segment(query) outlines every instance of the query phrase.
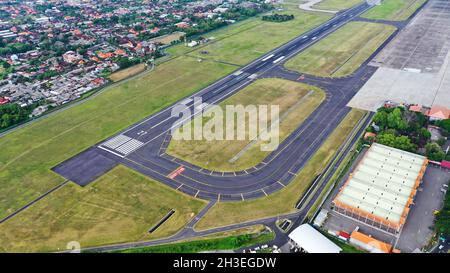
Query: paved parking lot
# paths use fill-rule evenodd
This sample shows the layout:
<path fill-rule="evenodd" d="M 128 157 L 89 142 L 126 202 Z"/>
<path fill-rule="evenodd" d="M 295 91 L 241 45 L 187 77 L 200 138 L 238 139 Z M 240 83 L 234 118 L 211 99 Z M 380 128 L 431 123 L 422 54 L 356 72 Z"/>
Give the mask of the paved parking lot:
<path fill-rule="evenodd" d="M 430 164 L 428 167 L 424 176 L 423 182 L 415 199 L 406 223 L 404 226 L 396 247 L 405 252 L 411 252 L 417 248 L 421 249 L 422 247 L 426 246 L 431 238 L 433 231 L 434 216 L 433 212 L 440 209 L 443 204 L 444 194 L 441 190 L 443 184 L 448 184 L 450 177 L 450 171 L 447 169 L 443 169 Z"/>

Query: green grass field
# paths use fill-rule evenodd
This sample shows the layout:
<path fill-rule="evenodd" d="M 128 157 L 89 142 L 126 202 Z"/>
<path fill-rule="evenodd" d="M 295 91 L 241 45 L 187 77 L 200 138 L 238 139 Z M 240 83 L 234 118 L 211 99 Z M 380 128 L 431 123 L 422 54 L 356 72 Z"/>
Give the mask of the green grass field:
<path fill-rule="evenodd" d="M 331 15 L 317 13 L 303 12 L 297 8 L 290 8 L 280 13 L 295 14 L 295 19 L 287 22 L 279 23 L 263 21 L 258 17 L 250 19 L 229 27 L 229 29 L 221 29 L 217 31 L 206 34 L 205 37 L 212 37 L 216 38 L 208 44 L 193 48 L 189 48 L 183 45 L 177 45 L 167 50 L 170 54 L 175 55 L 187 54 L 191 56 L 231 63 L 239 65 L 243 65 L 261 56 L 272 49 L 275 48 L 331 18 Z"/>
<path fill-rule="evenodd" d="M 7 216 L 58 184 L 65 180 L 50 169 L 96 143 L 110 136 L 182 98 L 202 88 L 235 70 L 234 66 L 207 60 L 199 62 L 194 58 L 182 55 L 187 53 L 186 47 L 176 46 L 168 50 L 172 53 L 172 59 L 157 66 L 155 70 L 126 82 L 108 87 L 103 93 L 83 103 L 37 121 L 0 138 L 0 218 Z M 197 212 L 204 204 L 189 199 L 180 193 L 176 192 L 171 193 L 161 185 L 119 168 L 100 178 L 95 184 L 82 188 L 70 183 L 0 226 L 0 251 L 43 251 L 53 249 L 64 248 L 67 240 L 81 240 L 83 247 L 93 245 L 143 239 L 147 239 L 144 233 L 168 207 L 178 206 L 187 210 L 181 218 L 173 218 L 174 223 L 166 222 L 173 227 L 165 229 L 165 233 L 156 232 L 151 238 L 162 237 L 174 232 L 186 223 L 186 215 Z M 279 32 L 274 39 L 266 32 L 254 28 L 262 24 L 261 18 L 253 18 L 213 33 L 217 41 L 228 39 L 231 45 L 235 36 L 242 43 L 252 42 L 253 38 L 259 41 L 254 48 L 244 48 L 239 58 L 226 52 L 226 47 L 217 49 L 225 60 L 244 62 L 262 54 L 276 44 L 280 44 L 329 18 L 315 13 L 301 13 L 295 20 L 271 29 Z M 147 191 L 154 191 L 171 202 L 170 204 L 158 199 Z M 178 201 L 183 202 L 183 206 L 176 205 Z M 127 184 L 128 180 L 136 183 Z"/>
<path fill-rule="evenodd" d="M 146 247 L 123 250 L 116 252 L 123 253 L 195 253 L 203 251 L 229 250 L 233 250 L 242 248 L 271 241 L 275 238 L 275 233 L 266 231 L 253 232 L 229 236 L 221 236 L 213 235 L 206 238 L 202 238 L 178 243 Z"/>
<path fill-rule="evenodd" d="M 363 0 L 323 0 L 312 7 L 314 8 L 326 10 L 335 10 L 337 11 L 350 8 L 354 6 L 363 2 Z"/>
<path fill-rule="evenodd" d="M 280 110 L 280 118 L 286 113 L 286 116 L 280 121 L 279 135 L 280 143 L 306 119 L 320 104 L 325 98 L 325 93 L 321 90 L 315 87 L 303 84 L 280 79 L 262 79 L 253 83 L 235 95 L 226 100 L 220 104 L 221 109 L 225 109 L 226 105 L 278 105 Z M 270 152 L 260 150 L 261 142 L 259 140 L 241 155 L 238 160 L 230 162 L 231 159 L 242 151 L 251 141 L 248 136 L 249 132 L 248 126 L 245 128 L 246 140 L 216 140 L 212 141 L 202 140 L 172 140 L 169 145 L 167 153 L 199 166 L 206 169 L 218 171 L 237 171 L 246 169 L 254 166 L 261 162 Z M 224 132 L 228 130 L 236 130 L 236 126 L 230 125 L 224 123 Z M 204 119 L 204 125 L 208 119 Z M 270 123 L 270 116 L 268 120 Z"/>
<path fill-rule="evenodd" d="M 325 77 L 341 77 L 350 75 L 358 69 L 364 61 L 366 61 L 375 50 L 382 45 L 386 39 L 395 32 L 395 28 L 391 26 L 379 24 L 360 22 L 351 22 L 290 60 L 284 65 L 289 69 L 295 70 L 304 73 Z"/>
<path fill-rule="evenodd" d="M 207 203 L 183 194 L 122 166 L 118 166 L 89 185 L 83 188 L 71 183 L 52 193 L 45 199 L 0 225 L 0 251 L 13 252 L 28 252 L 65 250 L 68 242 L 73 241 L 78 241 L 82 248 L 100 245 L 132 241 L 147 240 L 154 238 L 165 237 L 176 233 Z M 147 231 L 171 210 L 175 208 L 175 213 L 151 235 Z"/>
<path fill-rule="evenodd" d="M 376 6 L 362 15 L 362 17 L 372 19 L 385 20 L 398 21 L 402 21 L 408 19 L 422 4 L 426 2 L 426 0 L 383 0 L 380 6 Z"/>
<path fill-rule="evenodd" d="M 206 61 L 199 63 L 194 59 L 186 57 L 182 57 L 160 65 L 154 71 L 143 76 L 111 88 L 93 99 L 29 125 L 0 138 L 0 206 L 0 219 L 11 213 L 53 187 L 61 183 L 64 179 L 49 169 L 96 143 L 157 111 L 213 82 L 234 70 L 234 67 L 218 63 Z"/>
<path fill-rule="evenodd" d="M 345 118 L 324 143 L 299 173 L 297 177 L 285 188 L 269 196 L 257 199 L 240 202 L 222 202 L 216 203 L 200 221 L 194 228 L 200 230 L 210 229 L 210 228 L 248 221 L 278 215 L 295 211 L 294 205 L 306 191 L 316 176 L 324 169 L 326 165 L 337 151 L 339 147 L 346 139 L 358 122 L 364 115 L 364 111 L 353 109 Z"/>

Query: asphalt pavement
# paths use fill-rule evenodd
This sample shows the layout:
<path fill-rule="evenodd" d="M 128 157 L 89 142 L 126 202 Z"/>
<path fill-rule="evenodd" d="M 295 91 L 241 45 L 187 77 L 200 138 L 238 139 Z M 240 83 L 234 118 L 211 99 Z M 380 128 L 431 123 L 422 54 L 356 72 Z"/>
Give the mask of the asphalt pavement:
<path fill-rule="evenodd" d="M 189 195 L 208 200 L 237 201 L 252 199 L 267 195 L 286 187 L 338 125 L 350 110 L 346 105 L 377 69 L 364 64 L 353 76 L 336 79 L 328 79 L 305 75 L 284 69 L 283 64 L 292 57 L 316 43 L 348 22 L 356 18 L 370 7 L 365 3 L 340 13 L 320 26 L 294 39 L 200 91 L 155 114 L 55 167 L 53 170 L 68 179 L 83 186 L 89 183 L 118 164 L 122 164 Z M 326 92 L 326 99 L 299 127 L 259 164 L 251 168 L 234 172 L 218 172 L 204 169 L 166 154 L 165 150 L 170 140 L 170 132 L 174 124 L 181 125 L 177 117 L 172 117 L 171 112 L 174 107 L 183 107 L 191 111 L 190 119 L 208 108 L 203 104 L 198 104 L 194 98 L 201 98 L 203 103 L 214 105 L 226 99 L 258 79 L 275 77 L 281 78 L 318 86 Z M 182 167 L 183 171 L 172 177 L 173 172 Z"/>

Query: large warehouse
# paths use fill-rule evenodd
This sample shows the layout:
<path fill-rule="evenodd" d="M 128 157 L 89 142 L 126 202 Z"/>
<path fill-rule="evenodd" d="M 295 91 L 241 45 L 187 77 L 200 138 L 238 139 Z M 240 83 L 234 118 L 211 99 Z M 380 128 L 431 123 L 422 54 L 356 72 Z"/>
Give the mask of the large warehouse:
<path fill-rule="evenodd" d="M 334 210 L 358 220 L 392 233 L 397 233 L 405 222 L 417 190 L 421 182 L 428 163 L 427 159 L 422 156 L 374 143 L 366 153 L 354 171 L 350 176 L 333 201 Z"/>

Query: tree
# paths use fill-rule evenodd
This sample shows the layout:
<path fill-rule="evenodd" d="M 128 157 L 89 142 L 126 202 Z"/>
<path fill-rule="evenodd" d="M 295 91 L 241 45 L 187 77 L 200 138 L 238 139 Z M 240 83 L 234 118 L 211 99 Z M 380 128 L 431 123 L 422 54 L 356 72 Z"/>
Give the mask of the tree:
<path fill-rule="evenodd" d="M 450 235 L 450 194 L 447 193 L 445 197 L 443 209 L 442 207 L 441 211 L 437 214 L 436 218 L 436 222 L 435 224 L 436 226 L 436 230 L 440 233 L 444 234 L 445 235 Z"/>
<path fill-rule="evenodd" d="M 387 124 L 387 119 L 388 115 L 387 113 L 383 111 L 378 111 L 374 116 L 373 120 L 377 126 L 378 126 L 382 129 L 386 128 Z"/>
<path fill-rule="evenodd" d="M 378 143 L 395 148 L 407 151 L 414 152 L 416 151 L 417 147 L 414 143 L 412 143 L 410 139 L 406 136 L 395 136 L 394 134 L 390 133 L 383 133 L 378 135 L 377 140 Z"/>
<path fill-rule="evenodd" d="M 426 151 L 426 155 L 430 160 L 439 162 L 443 160 L 444 159 L 446 155 L 445 154 L 442 150 L 440 146 L 437 143 L 431 142 L 425 146 Z"/>
<path fill-rule="evenodd" d="M 443 129 L 445 129 L 448 133 L 450 130 L 450 119 L 445 119 L 447 120 L 441 120 L 436 122 L 436 125 L 442 128 Z"/>
<path fill-rule="evenodd" d="M 395 108 L 392 112 L 388 114 L 387 119 L 387 124 L 389 128 L 391 128 L 403 131 L 407 129 L 409 127 L 408 126 L 407 122 L 403 119 L 401 110 L 399 109 L 401 108 Z"/>
<path fill-rule="evenodd" d="M 20 107 L 18 104 L 14 103 L 8 103 L 10 104 L 1 105 L 0 108 L 0 129 L 4 129 L 19 123 L 27 119 L 32 110 L 31 107 Z"/>
<path fill-rule="evenodd" d="M 425 141 L 425 142 L 429 140 L 431 137 L 431 133 L 425 128 L 420 128 L 418 131 L 418 133 L 420 141 Z"/>

